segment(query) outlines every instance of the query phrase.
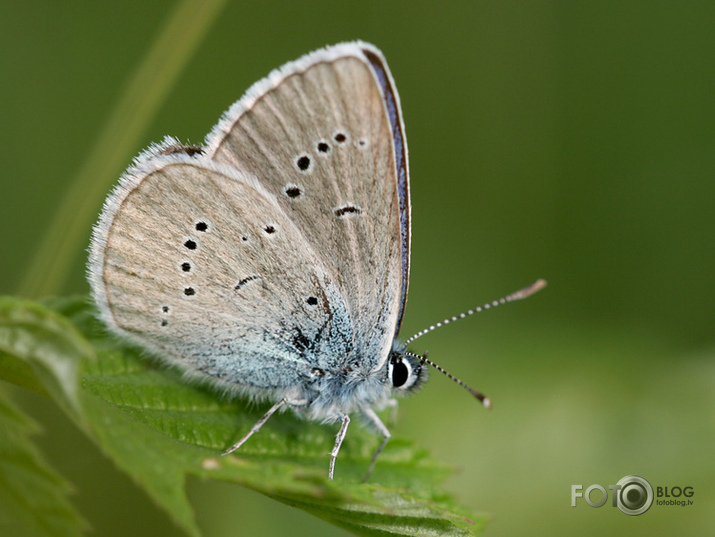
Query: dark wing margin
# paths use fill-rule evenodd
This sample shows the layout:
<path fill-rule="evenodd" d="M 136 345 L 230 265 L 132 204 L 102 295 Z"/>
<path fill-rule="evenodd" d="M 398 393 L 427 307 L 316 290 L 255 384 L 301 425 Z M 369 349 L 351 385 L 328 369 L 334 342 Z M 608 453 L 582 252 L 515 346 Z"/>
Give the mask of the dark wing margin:
<path fill-rule="evenodd" d="M 368 48 L 363 48 L 362 50 L 369 62 L 380 84 L 384 98 L 386 108 L 392 130 L 398 186 L 401 240 L 402 276 L 400 307 L 395 332 L 395 338 L 400 330 L 407 297 L 409 280 L 410 250 L 411 235 L 408 154 L 401 112 L 399 97 L 389 70 L 383 58 Z"/>

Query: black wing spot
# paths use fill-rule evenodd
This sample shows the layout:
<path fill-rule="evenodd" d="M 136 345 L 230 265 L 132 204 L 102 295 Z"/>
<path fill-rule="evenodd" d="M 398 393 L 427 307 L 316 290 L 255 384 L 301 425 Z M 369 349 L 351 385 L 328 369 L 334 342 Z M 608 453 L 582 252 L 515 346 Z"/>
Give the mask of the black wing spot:
<path fill-rule="evenodd" d="M 337 208 L 333 211 L 338 218 L 344 217 L 350 215 L 360 215 L 364 212 L 361 208 L 354 205 L 345 205 L 345 206 Z"/>
<path fill-rule="evenodd" d="M 168 325 L 168 321 L 166 319 L 162 319 L 161 322 L 161 326 L 163 327 Z"/>
<path fill-rule="evenodd" d="M 341 132 L 337 132 L 334 137 L 335 141 L 339 143 L 343 143 L 347 140 L 347 136 L 343 133 Z"/>
<path fill-rule="evenodd" d="M 235 290 L 239 290 L 249 282 L 258 279 L 258 276 L 250 276 L 245 278 L 244 278 L 239 281 L 234 288 Z"/>
<path fill-rule="evenodd" d="M 194 296 L 196 292 L 194 288 L 192 287 L 188 287 L 184 288 L 184 295 L 189 296 Z"/>
<path fill-rule="evenodd" d="M 242 241 L 247 242 L 249 240 L 247 236 L 242 236 L 241 239 Z"/>
<path fill-rule="evenodd" d="M 173 145 L 164 148 L 157 153 L 160 155 L 164 155 L 185 154 L 190 157 L 194 157 L 196 155 L 204 155 L 204 148 L 197 146 L 192 146 Z"/>
<path fill-rule="evenodd" d="M 318 299 L 314 296 L 309 296 L 306 301 L 308 305 L 314 306 L 318 304 Z"/>
<path fill-rule="evenodd" d="M 190 250 L 196 250 L 197 248 L 197 244 L 194 240 L 188 239 L 184 244 L 185 247 Z"/>
<path fill-rule="evenodd" d="M 308 170 L 309 169 L 311 165 L 311 161 L 309 157 L 307 155 L 303 155 L 297 159 L 296 163 L 300 171 L 304 172 Z"/>
<path fill-rule="evenodd" d="M 273 234 L 277 231 L 275 227 L 272 225 L 267 225 L 264 227 L 264 231 L 268 234 Z"/>
<path fill-rule="evenodd" d="M 312 348 L 314 344 L 309 338 L 305 336 L 300 328 L 296 327 L 294 329 L 294 334 L 292 339 L 293 347 L 301 353 L 305 352 L 307 350 Z"/>
<path fill-rule="evenodd" d="M 168 313 L 169 311 L 169 307 L 167 306 L 162 306 L 162 312 L 164 313 Z"/>
<path fill-rule="evenodd" d="M 191 268 L 191 264 L 188 262 L 184 262 L 181 264 L 181 268 L 183 272 L 190 272 L 192 267 Z"/>
<path fill-rule="evenodd" d="M 317 144 L 317 148 L 320 153 L 327 153 L 330 151 L 330 147 L 328 143 L 324 142 L 320 142 Z"/>
<path fill-rule="evenodd" d="M 302 195 L 302 191 L 299 186 L 292 185 L 288 185 L 285 190 L 285 194 L 290 198 L 294 198 L 293 199 L 298 197 Z"/>
<path fill-rule="evenodd" d="M 205 221 L 200 221 L 195 224 L 195 229 L 198 231 L 202 232 L 206 232 L 208 229 L 208 225 Z"/>

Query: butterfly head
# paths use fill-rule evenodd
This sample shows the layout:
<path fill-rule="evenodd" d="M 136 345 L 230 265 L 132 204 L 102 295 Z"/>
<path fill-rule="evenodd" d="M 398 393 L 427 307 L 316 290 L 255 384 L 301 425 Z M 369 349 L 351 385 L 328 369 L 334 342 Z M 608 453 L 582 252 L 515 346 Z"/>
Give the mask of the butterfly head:
<path fill-rule="evenodd" d="M 420 388 L 423 383 L 427 380 L 428 374 L 428 370 L 421 356 L 415 354 L 408 351 L 399 343 L 396 341 L 388 359 L 387 381 L 392 388 L 393 395 L 405 394 L 413 392 Z"/>

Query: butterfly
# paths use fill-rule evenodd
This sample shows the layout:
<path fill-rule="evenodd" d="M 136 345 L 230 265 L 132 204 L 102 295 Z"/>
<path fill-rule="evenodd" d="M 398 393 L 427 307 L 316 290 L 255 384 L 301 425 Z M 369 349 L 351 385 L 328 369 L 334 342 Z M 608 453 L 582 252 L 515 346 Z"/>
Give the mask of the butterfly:
<path fill-rule="evenodd" d="M 231 395 L 272 402 L 273 406 L 226 454 L 237 449 L 277 411 L 289 408 L 307 419 L 340 424 L 329 466 L 329 478 L 333 479 L 336 459 L 353 414 L 357 414 L 384 438 L 371 461 L 368 475 L 391 435 L 376 413 L 400 395 L 414 391 L 426 380 L 428 359 L 408 351 L 398 338 L 407 296 L 410 264 L 410 191 L 407 147 L 398 91 L 382 53 L 370 43 L 351 42 L 320 49 L 281 67 L 258 82 L 225 113 L 201 146 L 187 146 L 170 137 L 139 155 L 107 199 L 92 237 L 88 279 L 103 322 L 114 332 L 142 346 L 162 361 L 180 368 L 188 379 L 206 382 Z M 487 405 L 489 399 L 472 390 Z"/>

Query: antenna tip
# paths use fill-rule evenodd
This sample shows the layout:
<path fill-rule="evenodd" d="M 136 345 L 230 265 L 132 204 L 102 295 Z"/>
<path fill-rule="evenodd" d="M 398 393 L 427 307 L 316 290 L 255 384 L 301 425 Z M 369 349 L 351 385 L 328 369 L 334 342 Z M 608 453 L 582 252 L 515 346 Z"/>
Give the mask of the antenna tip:
<path fill-rule="evenodd" d="M 483 406 L 487 409 L 491 409 L 492 407 L 492 403 L 490 399 L 486 397 L 482 400 L 482 402 Z"/>
<path fill-rule="evenodd" d="M 547 284 L 546 280 L 540 279 L 535 282 L 529 286 L 514 293 L 511 298 L 516 300 L 523 299 L 534 294 L 544 288 Z"/>
<path fill-rule="evenodd" d="M 539 278 L 532 286 L 533 292 L 539 291 L 540 290 L 547 286 L 547 281 L 544 279 Z"/>

